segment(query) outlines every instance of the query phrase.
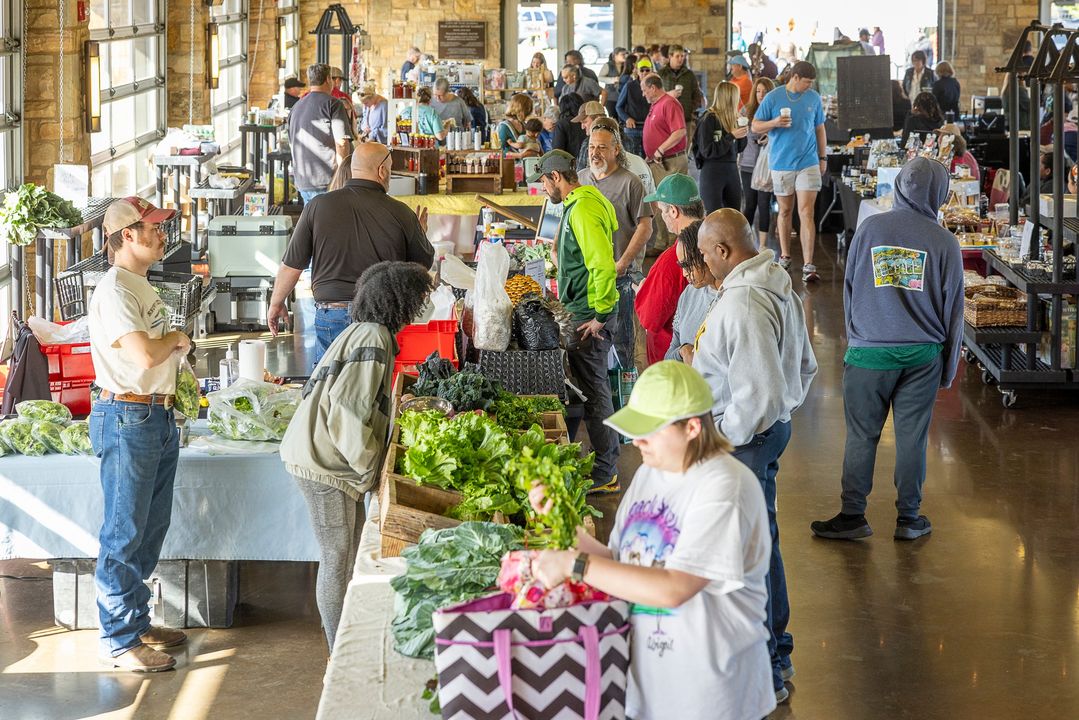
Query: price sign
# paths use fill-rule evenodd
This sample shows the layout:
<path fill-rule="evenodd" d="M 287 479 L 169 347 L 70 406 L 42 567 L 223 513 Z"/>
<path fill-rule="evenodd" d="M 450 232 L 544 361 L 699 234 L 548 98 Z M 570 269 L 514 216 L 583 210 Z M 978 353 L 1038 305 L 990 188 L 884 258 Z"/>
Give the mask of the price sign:
<path fill-rule="evenodd" d="M 1034 225 L 1029 221 L 1025 221 L 1023 226 L 1020 253 L 1020 258 L 1028 258 L 1031 254 L 1031 248 L 1035 232 Z"/>
<path fill-rule="evenodd" d="M 545 287 L 546 280 L 545 275 L 545 262 L 542 258 L 526 262 L 524 268 L 525 275 L 533 279 L 541 288 Z"/>

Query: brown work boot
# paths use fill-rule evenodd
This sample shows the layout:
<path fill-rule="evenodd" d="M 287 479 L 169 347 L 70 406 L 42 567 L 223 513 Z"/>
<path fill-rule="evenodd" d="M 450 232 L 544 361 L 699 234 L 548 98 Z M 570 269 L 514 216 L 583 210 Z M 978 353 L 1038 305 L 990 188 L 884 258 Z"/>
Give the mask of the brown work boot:
<path fill-rule="evenodd" d="M 102 658 L 103 662 L 115 668 L 135 672 L 144 673 L 165 671 L 173 668 L 176 662 L 174 658 L 165 653 L 145 645 L 139 645 L 117 656 Z"/>
<path fill-rule="evenodd" d="M 140 636 L 140 640 L 146 645 L 157 650 L 176 646 L 185 643 L 187 638 L 186 634 L 179 630 L 158 626 L 150 626 L 149 630 Z"/>

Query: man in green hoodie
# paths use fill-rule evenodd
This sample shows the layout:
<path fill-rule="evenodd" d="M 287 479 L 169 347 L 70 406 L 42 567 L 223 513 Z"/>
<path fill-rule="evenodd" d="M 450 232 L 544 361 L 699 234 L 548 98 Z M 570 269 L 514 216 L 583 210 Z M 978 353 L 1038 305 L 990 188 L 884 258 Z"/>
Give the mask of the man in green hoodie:
<path fill-rule="evenodd" d="M 613 236 L 618 228 L 614 206 L 594 187 L 580 185 L 576 170 L 576 159 L 564 150 L 552 150 L 543 156 L 529 182 L 542 181 L 546 194 L 552 203 L 565 205 L 554 248 L 559 298 L 572 315 L 580 336 L 576 346 L 567 348 L 570 369 L 585 397 L 585 422 L 596 458 L 593 470 L 593 492 L 618 492 L 617 474 L 619 447 L 617 433 L 603 423 L 614 412 L 608 375 L 608 357 L 612 340 L 611 328 L 616 320 L 619 295 L 616 286 L 616 267 L 614 259 Z"/>

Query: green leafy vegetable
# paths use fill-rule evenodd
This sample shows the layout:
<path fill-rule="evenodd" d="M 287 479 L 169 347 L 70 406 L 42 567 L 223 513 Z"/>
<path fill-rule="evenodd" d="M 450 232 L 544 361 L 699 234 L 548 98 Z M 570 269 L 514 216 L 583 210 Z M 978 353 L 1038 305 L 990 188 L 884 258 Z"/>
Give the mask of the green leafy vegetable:
<path fill-rule="evenodd" d="M 72 203 L 38 185 L 27 183 L 19 187 L 17 191 L 7 193 L 3 203 L 0 207 L 0 231 L 9 243 L 20 246 L 27 246 L 34 242 L 41 228 L 65 228 L 77 226 L 82 223 L 82 216 Z"/>
<path fill-rule="evenodd" d="M 208 417 L 209 427 L 213 433 L 225 439 L 280 442 L 295 412 L 300 400 L 300 391 L 296 389 L 287 389 L 274 384 L 243 380 L 222 390 L 206 395 L 209 402 Z"/>
<path fill-rule="evenodd" d="M 174 406 L 175 410 L 191 420 L 198 417 L 200 406 L 200 398 L 198 381 L 187 359 L 183 358 L 178 366 Z"/>
<path fill-rule="evenodd" d="M 477 371 L 461 371 L 448 378 L 440 381 L 437 396 L 449 401 L 456 412 L 462 412 L 473 410 L 488 410 L 494 402 L 498 396 L 498 389 L 487 376 Z"/>
<path fill-rule="evenodd" d="M 19 417 L 34 420 L 49 420 L 54 422 L 65 423 L 72 419 L 72 414 L 69 408 L 59 403 L 46 400 L 24 400 L 14 407 Z"/>
<path fill-rule="evenodd" d="M 495 586 L 503 554 L 524 547 L 523 531 L 515 526 L 475 522 L 466 522 L 455 528 L 424 531 L 418 544 L 402 551 L 408 565 L 405 573 L 391 580 L 391 585 L 396 592 L 395 617 L 391 626 L 397 651 L 409 657 L 432 658 L 434 649 L 433 612 L 439 608 L 473 599 L 484 594 Z"/>
<path fill-rule="evenodd" d="M 62 430 L 61 436 L 63 444 L 63 453 L 70 455 L 95 455 L 90 439 L 88 423 L 83 421 L 78 421 L 72 423 Z"/>
<path fill-rule="evenodd" d="M 33 420 L 32 435 L 47 447 L 49 452 L 58 453 L 64 453 L 64 444 L 62 436 L 64 425 L 46 420 Z"/>
<path fill-rule="evenodd" d="M 37 421 L 22 418 L 0 421 L 0 434 L 9 447 L 16 452 L 28 456 L 41 456 L 50 452 L 49 447 L 34 434 L 34 426 Z"/>
<path fill-rule="evenodd" d="M 540 415 L 545 412 L 564 412 L 564 407 L 560 400 L 554 397 L 544 396 L 516 396 L 501 390 L 496 400 L 489 410 L 495 417 L 498 424 L 505 429 L 513 431 L 523 431 L 540 422 Z"/>

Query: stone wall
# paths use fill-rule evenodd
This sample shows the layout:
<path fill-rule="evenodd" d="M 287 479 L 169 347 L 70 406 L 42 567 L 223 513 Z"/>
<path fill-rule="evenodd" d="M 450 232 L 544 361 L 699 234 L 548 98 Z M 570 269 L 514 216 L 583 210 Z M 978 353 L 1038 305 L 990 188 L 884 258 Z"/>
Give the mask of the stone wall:
<path fill-rule="evenodd" d="M 950 59 L 962 88 L 961 109 L 969 108 L 969 96 L 985 94 L 988 87 L 1000 88 L 1004 76 L 995 72 L 996 68 L 1005 64 L 1023 28 L 1039 16 L 1039 3 L 1035 0 L 956 0 L 955 48 Z"/>
<path fill-rule="evenodd" d="M 207 124 L 211 121 L 210 90 L 206 83 L 205 34 L 210 9 L 200 0 L 194 3 L 194 23 L 191 22 L 191 3 L 170 0 L 167 4 L 166 38 L 167 48 L 167 82 L 166 86 L 168 127 L 181 127 L 186 123 Z"/>
<path fill-rule="evenodd" d="M 248 43 L 248 70 L 250 77 L 248 96 L 250 105 L 265 106 L 278 90 L 277 17 L 277 3 L 265 0 L 261 4 L 261 15 L 259 0 L 253 0 L 250 4 Z"/>
<path fill-rule="evenodd" d="M 633 0 L 633 11 L 631 31 L 631 44 L 680 44 L 692 51 L 690 63 L 694 70 L 705 71 L 709 88 L 701 88 L 707 98 L 712 96 L 712 88 L 725 77 L 725 54 L 727 46 L 726 29 L 726 2 L 711 0 Z"/>

